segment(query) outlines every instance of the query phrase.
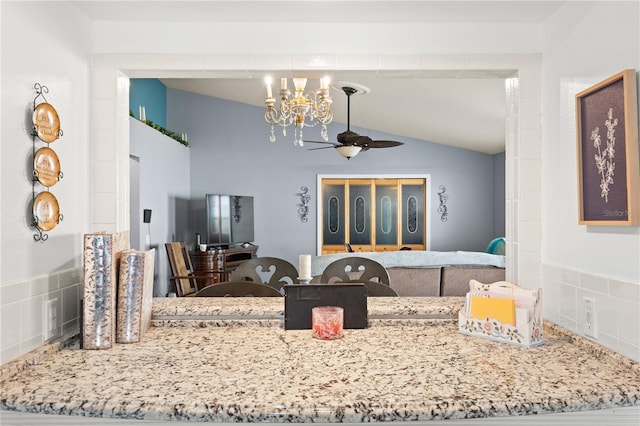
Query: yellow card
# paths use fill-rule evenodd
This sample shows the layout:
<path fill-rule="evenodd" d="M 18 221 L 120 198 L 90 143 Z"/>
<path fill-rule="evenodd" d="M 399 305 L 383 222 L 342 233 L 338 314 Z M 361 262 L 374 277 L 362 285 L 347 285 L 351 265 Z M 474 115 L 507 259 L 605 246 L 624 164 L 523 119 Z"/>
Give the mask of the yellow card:
<path fill-rule="evenodd" d="M 473 296 L 471 299 L 471 316 L 480 319 L 492 318 L 497 320 L 504 324 L 510 324 L 515 326 L 515 302 L 513 299 L 505 298 L 494 298 Z"/>

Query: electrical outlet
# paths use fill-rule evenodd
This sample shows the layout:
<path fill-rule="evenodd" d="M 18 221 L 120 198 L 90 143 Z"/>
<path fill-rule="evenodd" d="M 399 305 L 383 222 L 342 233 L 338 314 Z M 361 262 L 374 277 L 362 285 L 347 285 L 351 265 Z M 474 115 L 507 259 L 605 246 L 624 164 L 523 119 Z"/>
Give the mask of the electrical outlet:
<path fill-rule="evenodd" d="M 596 304 L 595 299 L 588 297 L 583 297 L 584 319 L 584 334 L 589 337 L 596 339 L 597 338 L 597 334 L 596 309 Z"/>
<path fill-rule="evenodd" d="M 47 341 L 56 336 L 57 332 L 57 306 L 58 298 L 45 301 L 44 312 L 44 321 L 43 328 L 44 340 Z"/>

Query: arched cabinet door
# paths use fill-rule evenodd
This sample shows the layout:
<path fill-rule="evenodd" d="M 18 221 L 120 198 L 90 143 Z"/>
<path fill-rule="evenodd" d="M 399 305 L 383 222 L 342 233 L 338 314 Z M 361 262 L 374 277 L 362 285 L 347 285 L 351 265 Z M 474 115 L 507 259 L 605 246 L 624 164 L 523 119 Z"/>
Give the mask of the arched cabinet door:
<path fill-rule="evenodd" d="M 376 202 L 375 213 L 376 220 L 375 231 L 376 238 L 375 239 L 377 250 L 398 250 L 398 210 L 398 181 L 386 179 L 376 181 L 375 190 L 375 198 Z"/>
<path fill-rule="evenodd" d="M 348 216 L 349 226 L 349 243 L 353 246 L 359 246 L 362 251 L 370 251 L 372 243 L 372 218 L 371 211 L 372 189 L 371 180 L 350 180 L 348 185 L 349 193 L 349 212 Z"/>
<path fill-rule="evenodd" d="M 401 246 L 406 247 L 424 247 L 425 243 L 425 191 L 424 180 L 413 180 L 403 182 L 401 186 Z"/>
<path fill-rule="evenodd" d="M 325 180 L 322 184 L 322 216 L 323 220 L 322 227 L 322 231 L 323 251 L 327 250 L 332 251 L 344 251 L 344 246 L 346 239 L 346 180 Z"/>

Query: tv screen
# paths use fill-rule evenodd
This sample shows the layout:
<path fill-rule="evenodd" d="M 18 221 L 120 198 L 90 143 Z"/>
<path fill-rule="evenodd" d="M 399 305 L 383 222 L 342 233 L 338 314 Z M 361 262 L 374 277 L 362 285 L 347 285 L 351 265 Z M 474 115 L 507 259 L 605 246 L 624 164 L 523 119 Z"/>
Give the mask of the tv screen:
<path fill-rule="evenodd" d="M 247 243 L 254 241 L 254 221 L 253 196 L 226 195 L 214 194 L 206 194 L 207 234 L 207 243 L 210 245 L 229 245 Z"/>

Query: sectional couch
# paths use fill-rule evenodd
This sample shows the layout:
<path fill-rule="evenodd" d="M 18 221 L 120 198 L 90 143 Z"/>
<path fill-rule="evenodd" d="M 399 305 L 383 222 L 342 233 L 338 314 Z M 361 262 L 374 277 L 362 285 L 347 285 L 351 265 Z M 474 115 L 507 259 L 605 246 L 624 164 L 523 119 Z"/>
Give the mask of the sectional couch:
<path fill-rule="evenodd" d="M 464 296 L 469 289 L 469 280 L 474 279 L 483 283 L 489 283 L 505 280 L 505 256 L 478 252 L 467 252 L 463 251 L 449 252 L 417 251 L 404 250 L 391 252 L 360 252 L 333 254 L 313 257 L 311 263 L 312 282 L 319 282 L 323 271 L 332 262 L 345 256 L 356 256 L 372 259 L 383 265 L 389 273 L 391 287 L 401 296 L 415 297 Z"/>

